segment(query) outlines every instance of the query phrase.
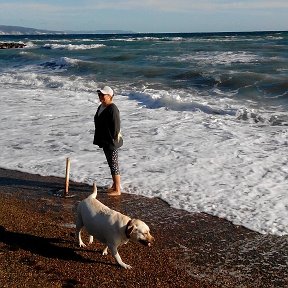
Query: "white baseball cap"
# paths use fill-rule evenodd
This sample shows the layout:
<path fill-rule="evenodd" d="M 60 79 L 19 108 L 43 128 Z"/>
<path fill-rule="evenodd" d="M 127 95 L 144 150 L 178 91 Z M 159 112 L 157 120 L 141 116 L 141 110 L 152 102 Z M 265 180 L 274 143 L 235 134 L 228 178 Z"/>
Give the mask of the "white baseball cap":
<path fill-rule="evenodd" d="M 107 94 L 111 96 L 115 95 L 114 94 L 114 92 L 112 88 L 108 86 L 104 86 L 102 89 L 98 89 L 97 91 L 98 93 L 100 92 L 105 95 Z"/>

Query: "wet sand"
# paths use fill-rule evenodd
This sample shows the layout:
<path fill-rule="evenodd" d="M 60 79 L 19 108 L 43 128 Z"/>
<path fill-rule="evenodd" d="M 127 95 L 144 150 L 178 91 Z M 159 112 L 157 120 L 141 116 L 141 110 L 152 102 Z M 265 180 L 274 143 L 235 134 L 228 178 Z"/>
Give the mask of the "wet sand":
<path fill-rule="evenodd" d="M 156 240 L 153 246 L 149 248 L 130 241 L 127 245 L 120 247 L 119 252 L 124 261 L 133 267 L 130 271 L 119 267 L 111 255 L 101 256 L 103 245 L 96 241 L 88 248 L 79 248 L 75 234 L 74 221 L 76 204 L 91 193 L 92 187 L 79 183 L 70 183 L 69 198 L 57 197 L 58 192 L 62 193 L 64 186 L 64 179 L 55 177 L 44 177 L 0 168 L 0 287 L 201 287 L 288 287 L 288 236 L 263 235 L 233 224 L 225 220 L 202 213 L 195 214 L 172 208 L 160 199 L 143 197 L 124 193 L 119 197 L 108 197 L 100 188 L 97 198 L 106 205 L 133 218 L 139 218 L 148 224 Z M 84 239 L 87 243 L 87 234 Z"/>

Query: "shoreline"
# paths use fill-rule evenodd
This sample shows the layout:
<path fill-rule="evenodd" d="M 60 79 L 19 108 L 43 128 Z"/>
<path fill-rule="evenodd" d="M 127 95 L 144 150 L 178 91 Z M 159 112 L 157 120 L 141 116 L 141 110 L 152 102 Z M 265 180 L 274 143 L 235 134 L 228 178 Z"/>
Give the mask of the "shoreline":
<path fill-rule="evenodd" d="M 120 197 L 109 197 L 99 188 L 98 199 L 111 208 L 131 217 L 141 219 L 148 224 L 156 241 L 151 248 L 144 247 L 137 243 L 130 242 L 118 249 L 122 259 L 133 267 L 131 271 L 119 268 L 111 254 L 105 257 L 100 254 L 102 246 L 98 241 L 86 248 L 78 248 L 74 229 L 75 208 L 78 202 L 87 197 L 92 192 L 92 187 L 86 184 L 70 182 L 69 194 L 75 196 L 70 198 L 54 197 L 54 193 L 64 188 L 65 178 L 42 176 L 0 168 L 0 264 L 0 281 L 3 287 L 37 286 L 50 287 L 99 287 L 182 287 L 288 287 L 288 236 L 263 235 L 243 227 L 234 225 L 230 222 L 204 213 L 192 213 L 172 208 L 164 201 L 160 199 L 122 193 Z"/>

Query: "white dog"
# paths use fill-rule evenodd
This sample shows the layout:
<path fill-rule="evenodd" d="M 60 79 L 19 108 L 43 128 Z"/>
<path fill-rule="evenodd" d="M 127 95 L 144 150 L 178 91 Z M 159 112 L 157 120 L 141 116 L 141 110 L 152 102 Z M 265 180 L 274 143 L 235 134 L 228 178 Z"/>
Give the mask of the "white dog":
<path fill-rule="evenodd" d="M 123 262 L 117 250 L 118 246 L 125 244 L 130 240 L 138 241 L 150 247 L 155 238 L 150 233 L 149 227 L 142 221 L 137 219 L 133 219 L 109 208 L 96 199 L 97 193 L 96 185 L 94 184 L 94 190 L 92 194 L 79 203 L 77 210 L 76 233 L 77 233 L 80 247 L 84 247 L 86 246 L 83 242 L 81 236 L 81 230 L 84 225 L 90 236 L 89 241 L 90 245 L 93 241 L 93 236 L 106 245 L 106 246 L 102 254 L 107 255 L 109 247 L 118 264 L 126 269 L 130 269 L 132 267 Z"/>

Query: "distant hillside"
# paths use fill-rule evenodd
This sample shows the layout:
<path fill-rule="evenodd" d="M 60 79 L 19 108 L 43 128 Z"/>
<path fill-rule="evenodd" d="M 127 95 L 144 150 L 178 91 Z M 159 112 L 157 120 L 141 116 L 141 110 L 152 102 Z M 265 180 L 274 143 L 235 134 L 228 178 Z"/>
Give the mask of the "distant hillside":
<path fill-rule="evenodd" d="M 55 31 L 39 29 L 23 27 L 19 26 L 12 26 L 0 25 L 0 35 L 31 35 L 52 34 L 127 34 L 136 33 L 131 31 L 115 30 L 104 30 L 84 31 Z"/>
<path fill-rule="evenodd" d="M 16 26 L 12 26 L 0 25 L 0 35 L 31 35 L 50 34 L 62 34 L 66 32 L 60 31 L 52 31 L 39 29 L 31 28 Z"/>
<path fill-rule="evenodd" d="M 65 33 L 72 34 L 136 34 L 137 32 L 121 30 L 95 30 L 91 31 L 87 30 L 88 31 L 84 30 L 85 31 L 65 31 Z"/>

